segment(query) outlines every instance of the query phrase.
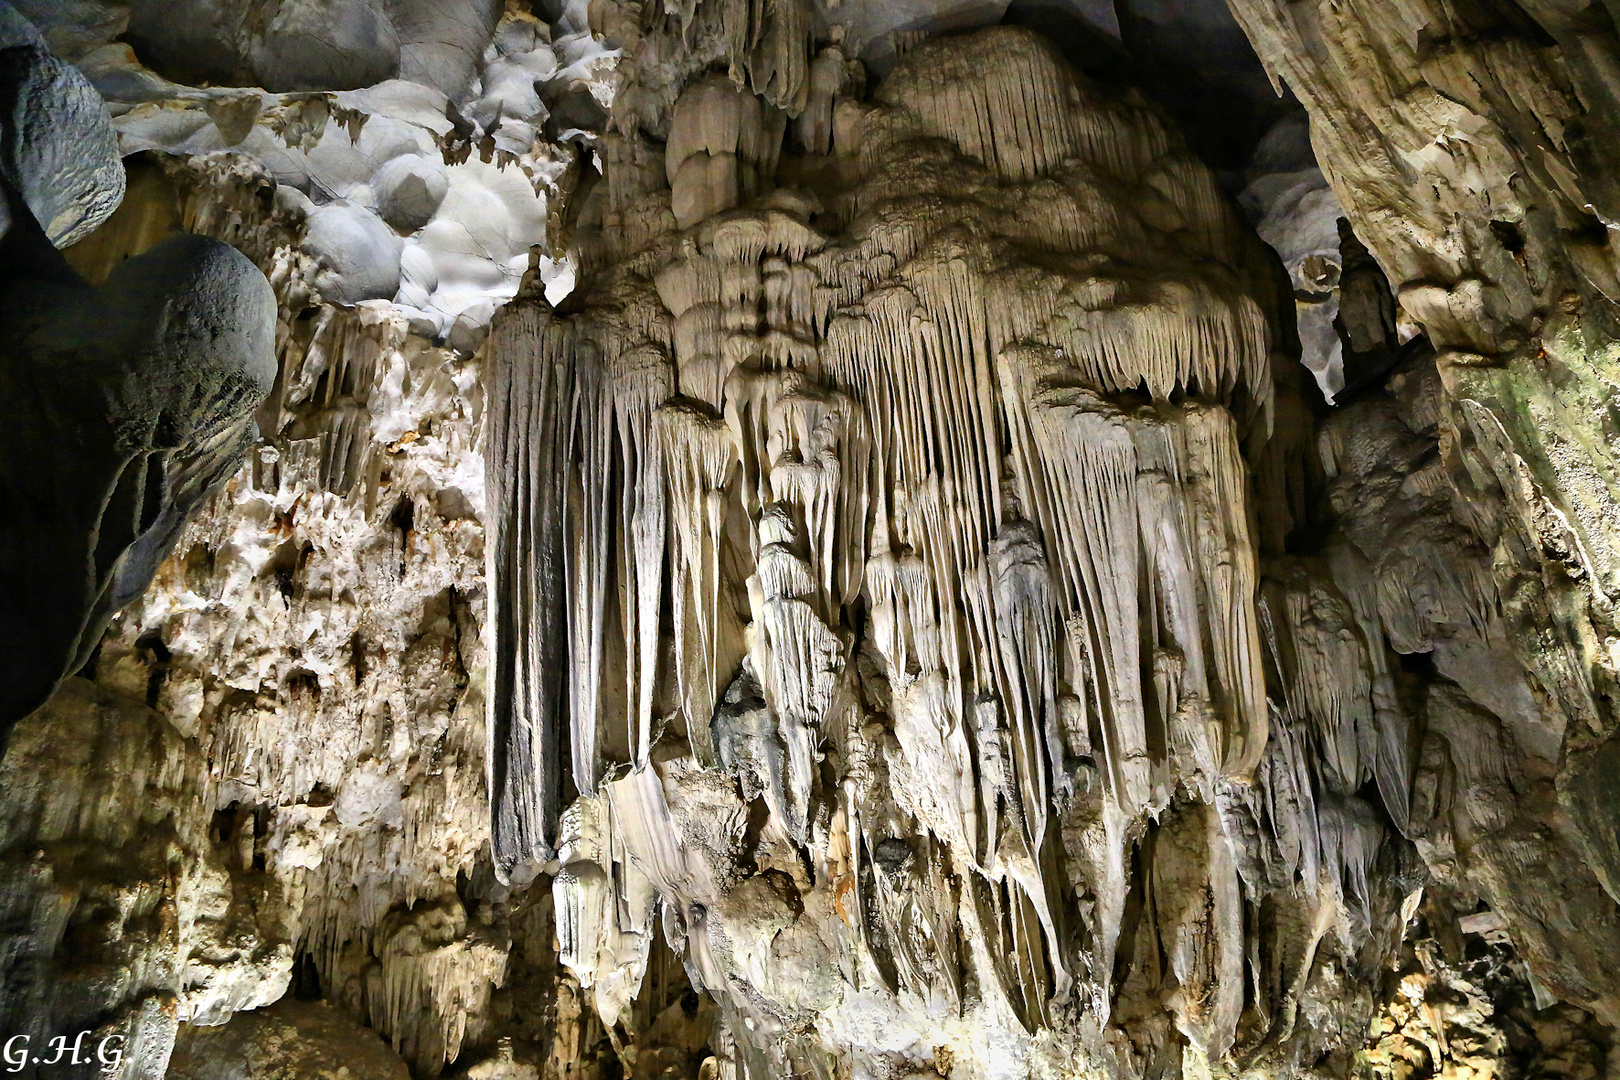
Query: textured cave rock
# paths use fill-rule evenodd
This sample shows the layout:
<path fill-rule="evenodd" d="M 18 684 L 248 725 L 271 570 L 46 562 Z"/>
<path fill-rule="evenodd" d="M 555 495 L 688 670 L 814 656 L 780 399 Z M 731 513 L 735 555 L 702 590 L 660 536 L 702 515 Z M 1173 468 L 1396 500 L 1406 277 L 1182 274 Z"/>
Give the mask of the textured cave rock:
<path fill-rule="evenodd" d="M 1012 28 L 914 45 L 866 102 L 835 47 L 798 67 L 789 28 L 777 22 L 737 84 L 707 75 L 670 87 L 657 118 L 631 84 L 639 122 L 665 134 L 661 148 L 632 127 L 607 140 L 608 186 L 579 212 L 589 276 L 562 311 L 522 296 L 499 316 L 491 338 L 492 851 L 514 883 L 557 861 L 554 891 L 562 956 L 610 1028 L 628 1013 L 645 958 L 669 947 L 719 1004 L 731 1047 L 716 1057 L 724 1076 L 931 1066 L 1024 1075 L 1070 1057 L 1130 1073 L 1259 1054 L 1285 1064 L 1320 1053 L 1323 1031 L 1293 1026 L 1298 1001 L 1327 995 L 1324 958 L 1370 974 L 1400 928 L 1400 901 L 1422 878 L 1390 819 L 1407 820 L 1406 718 L 1382 694 L 1363 630 L 1341 600 L 1331 672 L 1320 667 L 1317 625 L 1291 596 L 1333 586 L 1303 567 L 1269 600 L 1261 563 L 1309 514 L 1310 465 L 1280 270 L 1151 107 L 1087 82 L 1039 37 Z M 1267 715 L 1267 659 L 1287 713 Z M 715 46 L 696 28 L 692 64 Z"/>
<path fill-rule="evenodd" d="M 47 37 L 72 50 L 77 65 L 107 100 L 123 154 L 150 152 L 187 157 L 218 153 L 259 166 L 273 185 L 277 211 L 301 237 L 294 247 L 324 264 L 315 289 L 324 300 L 349 306 L 369 299 L 389 300 L 408 314 L 417 333 L 466 349 L 476 346 L 495 308 L 515 293 L 534 247 L 546 245 L 547 222 L 576 180 L 574 143 L 586 143 L 612 93 L 613 52 L 588 32 L 584 0 L 573 0 L 545 17 L 483 1 L 417 3 L 144 3 L 91 15 L 101 0 L 77 0 L 77 4 L 34 11 Z M 546 248 L 539 257 L 544 279 L 565 296 L 573 272 L 566 250 Z M 381 69 L 354 35 L 398 39 Z M 185 82 L 200 75 L 186 64 L 213 65 L 201 86 Z M 255 51 L 274 47 L 259 73 Z"/>
<path fill-rule="evenodd" d="M 124 176 L 105 106 L 87 79 L 75 68 L 58 59 L 32 24 L 8 4 L 0 3 L 0 97 L 5 115 L 0 120 L 0 177 L 8 189 L 19 195 L 52 243 L 63 247 L 87 235 L 116 208 L 124 190 Z M 0 233 L 15 210 L 0 211 Z"/>
<path fill-rule="evenodd" d="M 487 889 L 460 894 L 488 837 L 482 781 L 482 473 L 476 447 L 481 400 L 474 363 L 409 334 L 406 317 L 382 304 L 342 310 L 314 298 L 319 266 L 300 252 L 296 230 L 270 212 L 263 173 L 239 164 L 137 160 L 130 197 L 79 258 L 92 278 L 129 251 L 164 245 L 164 228 L 226 235 L 275 280 L 279 379 L 256 418 L 262 436 L 245 465 L 194 520 L 146 594 L 116 617 L 87 671 L 108 703 L 161 728 L 161 744 L 139 724 L 106 725 L 121 753 L 159 755 L 149 763 L 83 773 L 105 750 L 75 734 L 95 717 L 77 679 L 19 727 L 14 755 L 35 741 L 70 761 L 40 764 L 40 777 L 75 776 L 85 809 L 55 814 L 50 831 L 22 812 L 7 854 L 23 865 L 60 835 L 68 849 L 106 843 L 92 881 L 179 913 L 159 956 L 114 923 L 107 935 L 125 951 L 133 974 L 165 1006 L 150 1022 L 172 1043 L 179 1023 L 209 1027 L 313 985 L 331 1008 L 378 1033 L 401 1060 L 433 1075 L 491 1025 L 489 994 L 503 979 L 512 918 L 493 919 Z M 186 839 L 154 866 L 92 831 L 105 807 L 146 806 L 158 822 L 181 793 L 190 801 L 168 815 Z M 101 962 L 34 894 L 19 894 L 19 931 L 50 970 Z M 83 1013 L 21 997 L 8 977 L 7 996 L 42 1034 L 64 1033 Z M 161 1075 L 168 1043 L 143 1072 L 128 1064 L 123 1075 Z M 32 789 L 6 781 L 0 798 Z"/>
<path fill-rule="evenodd" d="M 1420 309 L 1378 244 L 1400 215 L 1362 216 L 1369 193 L 1406 191 L 1409 181 L 1346 195 L 1343 164 L 1326 157 L 1337 200 L 1308 160 L 1282 153 L 1250 183 L 1251 206 L 1283 256 L 1323 388 L 1355 395 L 1314 441 L 1303 388 L 1278 356 L 1243 365 L 1241 333 L 1207 329 L 1222 301 L 1189 286 L 1161 305 L 1098 278 L 1151 259 L 1162 283 L 1175 263 L 1133 227 L 1227 261 L 1281 350 L 1290 326 L 1275 279 L 1187 175 L 1155 161 L 1154 120 L 1119 121 L 1093 98 L 1069 96 L 1085 149 L 1077 154 L 1044 88 L 1066 80 L 978 41 L 971 68 L 934 43 L 913 46 L 867 99 L 834 46 L 803 65 L 781 18 L 744 54 L 726 48 L 729 9 L 682 24 L 685 52 L 603 11 L 604 28 L 631 53 L 620 100 L 635 119 L 606 142 L 608 188 L 579 214 L 590 282 L 557 314 L 535 299 L 509 308 L 491 340 L 497 390 L 489 474 L 496 518 L 492 791 L 497 862 L 563 863 L 556 891 L 563 958 L 610 1021 L 628 1006 L 624 972 L 660 935 L 720 1002 L 734 1044 L 721 1070 L 893 1069 L 931 1044 L 939 1072 L 1015 1045 L 1013 1073 L 1056 1046 L 1129 1074 L 1218 1062 L 1346 1069 L 1373 1001 L 1350 992 L 1389 964 L 1424 887 L 1464 914 L 1484 900 L 1528 941 L 1531 969 L 1513 968 L 1514 993 L 1547 1005 L 1545 962 L 1577 1005 L 1608 1018 L 1599 959 L 1612 954 L 1606 790 L 1589 769 L 1558 781 L 1566 718 L 1535 666 L 1605 686 L 1607 658 L 1572 672 L 1501 599 L 1491 456 L 1460 476 L 1446 328 Z M 1076 233 L 1050 199 L 1078 166 L 1116 192 L 1147 181 L 1153 198 L 1083 202 Z M 1020 209 L 979 217 L 973 165 L 988 167 Z M 1209 498 L 1240 522 L 1249 496 L 1258 530 L 1251 541 L 1195 517 Z M 915 1036 L 930 1008 L 970 1017 L 975 1037 Z M 717 831 L 711 762 L 735 773 L 740 798 Z M 1427 1062 L 1506 1059 L 1498 1047 L 1428 1051 Z M 1472 207 L 1465 227 L 1515 244 L 1515 232 Z M 1085 291 L 1062 283 L 1067 253 L 1087 253 Z M 827 955 L 841 977 L 807 979 L 798 955 Z M 1202 425 L 1227 417 L 1228 466 Z M 1557 867 L 1558 889 L 1537 889 L 1535 859 Z M 730 85 L 700 70 L 716 53 L 730 63 Z M 615 894 L 658 898 L 628 912 Z M 1554 633 L 1602 640 L 1578 624 Z"/>
<path fill-rule="evenodd" d="M 275 370 L 246 461 L 185 526 L 140 598 L 80 643 L 91 662 L 18 729 L 0 771 L 6 936 L 0 1018 L 28 1033 L 129 1032 L 124 1076 L 393 1075 L 522 1078 L 1460 1076 L 1613 1075 L 1616 822 L 1607 564 L 1612 317 L 1602 278 L 1604 105 L 1602 20 L 1388 2 L 1344 10 L 1237 4 L 1262 69 L 1216 6 L 740 2 L 549 4 L 200 4 L 184 28 L 152 17 L 163 4 L 29 3 L 26 12 L 107 98 L 131 177 L 125 202 L 65 258 L 111 297 L 192 231 L 230 242 L 272 282 Z M 1256 91 L 1268 67 L 1310 112 L 1311 151 L 1298 104 Z M 333 18 L 335 49 L 298 49 Z"/>
<path fill-rule="evenodd" d="M 1343 347 L 1336 325 L 1339 303 L 1338 287 L 1344 271 L 1339 226 L 1343 211 L 1310 151 L 1308 125 L 1302 117 L 1281 119 L 1258 144 L 1246 170 L 1250 178 L 1238 199 L 1253 221 L 1258 236 L 1277 252 L 1289 276 L 1295 299 L 1295 319 L 1301 346 L 1301 363 L 1314 374 L 1329 401 L 1345 385 Z"/>
<path fill-rule="evenodd" d="M 412 0 L 339 0 L 333 3 L 284 2 L 240 3 L 215 0 L 136 0 L 129 8 L 127 34 L 140 53 L 159 71 L 185 82 L 207 81 L 222 85 L 259 85 L 272 92 L 354 89 L 430 70 L 439 88 L 450 93 L 472 72 L 472 61 L 493 28 L 501 6 L 488 0 L 457 0 L 433 3 Z"/>
<path fill-rule="evenodd" d="M 0 245 L 4 263 L 0 316 L 17 336 L 0 346 L 4 436 L 0 436 L 0 475 L 7 511 L 0 529 L 0 554 L 9 570 L 0 598 L 8 666 L 0 716 L 13 723 L 43 702 L 63 676 L 84 665 L 114 613 L 140 597 L 192 513 L 232 476 L 253 439 L 253 414 L 275 380 L 272 352 L 274 300 L 262 273 L 234 249 L 207 238 L 181 235 L 120 266 L 99 290 L 84 284 L 27 220 L 17 220 Z"/>
<path fill-rule="evenodd" d="M 1457 797 L 1473 803 L 1466 774 L 1493 759 L 1468 744 L 1501 738 L 1505 763 L 1525 776 L 1487 786 L 1494 809 L 1444 841 L 1430 864 L 1499 907 L 1537 977 L 1558 995 L 1615 1023 L 1620 915 L 1614 875 L 1614 749 L 1616 469 L 1610 408 L 1619 285 L 1613 230 L 1617 31 L 1607 9 L 1537 4 L 1458 9 L 1419 2 L 1367 4 L 1340 13 L 1242 0 L 1233 7 L 1265 63 L 1311 111 L 1315 144 L 1346 213 L 1395 290 L 1402 317 L 1421 327 L 1438 351 L 1436 388 L 1418 424 L 1433 429 L 1438 452 L 1422 469 L 1456 539 L 1440 547 L 1389 532 L 1381 505 L 1343 514 L 1384 591 L 1423 597 L 1424 618 L 1400 628 L 1399 651 L 1431 654 L 1438 670 L 1462 689 L 1467 720 L 1448 705 L 1422 747 L 1420 785 L 1445 796 L 1450 770 L 1458 769 Z M 1475 593 L 1468 621 L 1445 596 Z"/>
<path fill-rule="evenodd" d="M 264 1009 L 239 1013 L 227 1025 L 207 1027 L 187 1025 L 179 1035 L 166 1075 L 174 1080 L 222 1080 L 227 1077 L 243 1080 L 408 1080 L 407 1066 L 376 1034 L 361 1027 L 340 1012 L 324 1004 L 283 1001 Z"/>
<path fill-rule="evenodd" d="M 103 108 L 81 76 L 32 87 L 26 81 L 56 62 L 35 43 L 25 61 L 5 70 L 25 75 L 5 126 L 8 164 L 0 183 L 10 216 L 0 240 L 0 320 L 8 329 L 0 354 L 0 560 L 7 569 L 0 593 L 6 664 L 0 699 L 0 727 L 8 727 L 43 703 L 63 677 L 85 664 L 114 613 L 141 595 L 192 513 L 234 474 L 254 436 L 252 415 L 275 381 L 273 350 L 275 300 L 263 273 L 230 246 L 202 236 L 177 236 L 117 267 L 99 288 L 86 283 L 51 244 L 70 241 L 109 214 L 123 192 L 123 168 L 116 159 L 104 160 L 111 138 Z M 51 215 L 49 233 L 41 229 L 35 211 Z M 27 26 L 5 7 L 6 25 Z"/>
<path fill-rule="evenodd" d="M 209 765 L 197 745 L 144 703 L 73 678 L 47 704 L 16 727 L 0 769 L 4 830 L 0 845 L 7 944 L 0 1018 L 13 1035 L 28 1035 L 33 1048 L 46 1048 L 51 1037 L 94 1031 L 93 1045 L 109 1035 L 123 1036 L 123 1076 L 160 1079 L 174 1042 L 177 1016 L 222 1019 L 236 1009 L 269 1004 L 281 995 L 272 973 L 291 964 L 288 882 L 253 875 L 257 828 L 252 810 L 213 811 Z M 54 1071 L 29 1062 L 19 1075 L 48 1076 Z"/>

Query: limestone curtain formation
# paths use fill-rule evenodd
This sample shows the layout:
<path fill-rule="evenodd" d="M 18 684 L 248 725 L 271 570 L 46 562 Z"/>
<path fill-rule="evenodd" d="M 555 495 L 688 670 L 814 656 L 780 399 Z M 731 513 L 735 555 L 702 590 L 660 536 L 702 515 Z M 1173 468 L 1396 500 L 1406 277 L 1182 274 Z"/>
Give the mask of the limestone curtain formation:
<path fill-rule="evenodd" d="M 1262 564 L 1307 517 L 1312 476 L 1276 267 L 1153 107 L 1090 83 L 1034 33 L 1006 27 L 917 45 L 864 101 L 858 67 L 828 46 L 795 77 L 745 61 L 691 76 L 605 142 L 606 175 L 575 226 L 592 273 L 560 311 L 528 291 L 498 316 L 487 350 L 493 397 L 486 465 L 499 524 L 492 548 L 491 838 L 498 872 L 517 882 L 551 868 L 562 956 L 610 1028 L 626 1017 L 655 948 L 674 950 L 692 983 L 716 997 L 735 1045 L 727 1076 L 822 1075 L 834 1059 L 900 1063 L 882 1028 L 984 1060 L 1012 1031 L 1016 1073 L 1043 1056 L 1218 1062 L 1245 1039 L 1249 1055 L 1283 1044 L 1321 951 L 1352 959 L 1401 900 L 1369 876 L 1390 823 L 1408 819 L 1404 717 L 1377 708 L 1381 656 L 1321 568 L 1296 567 L 1259 589 Z"/>

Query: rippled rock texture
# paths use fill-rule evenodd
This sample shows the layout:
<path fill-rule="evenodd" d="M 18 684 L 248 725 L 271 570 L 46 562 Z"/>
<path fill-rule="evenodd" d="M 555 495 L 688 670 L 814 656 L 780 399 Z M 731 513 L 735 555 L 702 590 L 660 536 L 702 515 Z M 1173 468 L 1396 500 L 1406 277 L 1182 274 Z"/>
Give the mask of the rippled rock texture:
<path fill-rule="evenodd" d="M 626 80 L 665 78 L 666 105 L 632 81 L 620 93 L 644 107 L 607 145 L 608 187 L 580 211 L 598 274 L 559 311 L 521 297 L 498 320 L 490 342 L 493 848 L 498 870 L 516 882 L 560 862 L 553 884 L 561 954 L 610 1026 L 628 1014 L 646 959 L 667 947 L 719 1005 L 730 1043 L 715 1056 L 724 1075 L 1040 1074 L 1073 1066 L 1147 1076 L 1248 1062 L 1292 1070 L 1347 1044 L 1371 1003 L 1345 999 L 1390 957 L 1425 875 L 1410 833 L 1414 716 L 1392 669 L 1372 575 L 1346 537 L 1320 535 L 1328 474 L 1318 465 L 1282 271 L 1222 200 L 1210 175 L 1141 99 L 1098 88 L 1032 34 L 1007 28 L 915 46 L 868 96 L 836 46 L 796 68 L 780 21 L 731 80 L 701 73 L 701 24 L 691 80 L 671 89 L 666 68 L 631 68 Z"/>

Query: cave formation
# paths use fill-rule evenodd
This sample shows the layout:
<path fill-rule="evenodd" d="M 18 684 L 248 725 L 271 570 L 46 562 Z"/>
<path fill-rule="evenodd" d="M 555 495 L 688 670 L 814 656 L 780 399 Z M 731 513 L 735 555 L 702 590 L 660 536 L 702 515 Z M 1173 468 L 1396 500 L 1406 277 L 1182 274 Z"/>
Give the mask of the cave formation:
<path fill-rule="evenodd" d="M 1442 2 L 787 0 L 256 0 L 0 1 L 0 313 L 0 608 L 6 616 L 0 783 L 0 1070 L 25 1077 L 667 1080 L 1313 1077 L 1382 1080 L 1620 1077 L 1620 412 L 1619 37 L 1607 6 Z"/>

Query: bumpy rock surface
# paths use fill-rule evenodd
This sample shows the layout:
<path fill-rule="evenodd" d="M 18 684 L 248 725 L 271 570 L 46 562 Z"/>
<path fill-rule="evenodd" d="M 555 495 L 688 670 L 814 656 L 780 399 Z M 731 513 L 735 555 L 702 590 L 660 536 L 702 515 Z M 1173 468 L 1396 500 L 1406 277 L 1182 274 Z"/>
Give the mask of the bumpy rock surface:
<path fill-rule="evenodd" d="M 182 1029 L 166 1075 L 173 1080 L 215 1080 L 228 1076 L 248 1080 L 407 1080 L 409 1074 L 404 1064 L 374 1032 L 368 1031 L 340 1012 L 322 1004 L 282 1001 L 265 1009 L 240 1013 L 224 1026 L 202 1027 L 191 1024 Z"/>
<path fill-rule="evenodd" d="M 46 42 L 33 25 L 8 4 L 0 3 L 0 128 L 0 176 L 10 190 L 18 194 L 54 245 L 65 246 L 85 237 L 116 208 L 124 190 L 124 176 L 104 103 L 84 75 L 52 54 Z M 0 212 L 0 227 L 13 211 Z"/>
<path fill-rule="evenodd" d="M 148 150 L 191 157 L 221 153 L 257 163 L 275 184 L 275 208 L 298 232 L 297 245 L 323 264 L 313 283 L 321 298 L 347 306 L 374 298 L 393 301 L 418 333 L 464 349 L 475 348 L 496 307 L 515 293 L 535 246 L 546 247 L 548 219 L 577 181 L 576 158 L 585 153 L 610 96 L 613 53 L 587 31 L 584 0 L 528 11 L 483 0 L 346 0 L 342 3 L 147 2 L 114 6 L 97 19 L 81 9 L 103 7 L 99 0 L 82 0 L 76 8 L 44 10 L 38 17 L 109 103 L 123 154 Z M 561 247 L 539 254 L 542 276 L 565 296 L 574 270 Z"/>
<path fill-rule="evenodd" d="M 88 1030 L 90 1047 L 114 1036 L 122 1039 L 124 1077 L 161 1078 L 175 1037 L 175 1018 L 271 1003 L 280 989 L 264 975 L 291 966 L 286 884 L 257 872 L 255 818 L 212 809 L 214 781 L 195 743 L 142 703 L 73 678 L 40 710 L 16 727 L 0 770 L 6 947 L 1 1015 L 11 1036 L 27 1036 L 35 1056 L 43 1056 L 51 1038 Z M 30 1060 L 18 1075 L 51 1075 Z"/>
<path fill-rule="evenodd" d="M 1612 417 L 1620 255 L 1612 238 L 1615 213 L 1616 30 L 1606 12 L 1553 5 L 1455 10 L 1434 3 L 1376 3 L 1338 11 L 1244 1 L 1233 6 L 1266 63 L 1311 109 L 1315 142 L 1346 211 L 1394 286 L 1405 317 L 1421 326 L 1438 351 L 1435 387 L 1411 427 L 1432 429 L 1436 454 L 1429 463 L 1427 543 L 1398 525 L 1418 491 L 1375 495 L 1376 504 L 1344 507 L 1347 529 L 1371 559 L 1383 602 L 1407 594 L 1424 617 L 1391 635 L 1398 651 L 1431 654 L 1440 673 L 1459 687 L 1429 718 L 1414 796 L 1464 806 L 1466 815 L 1426 853 L 1431 868 L 1498 905 L 1532 969 L 1551 991 L 1616 1023 L 1620 985 L 1608 959 L 1620 946 L 1620 877 L 1616 843 L 1617 793 L 1615 556 L 1620 515 Z M 1357 468 L 1388 490 L 1388 463 L 1368 454 Z"/>
<path fill-rule="evenodd" d="M 1322 1031 L 1294 1031 L 1298 1001 L 1327 994 L 1324 972 L 1373 960 L 1399 932 L 1402 886 L 1374 874 L 1392 818 L 1407 819 L 1404 715 L 1374 715 L 1375 665 L 1346 604 L 1320 657 L 1308 568 L 1261 589 L 1261 563 L 1309 513 L 1298 396 L 1285 380 L 1273 266 L 1152 109 L 1094 87 L 1027 31 L 999 30 L 915 47 L 864 104 L 836 47 L 795 69 L 789 40 L 746 67 L 744 86 L 701 75 L 673 92 L 661 154 L 634 128 L 609 145 L 611 192 L 594 200 L 600 278 L 560 315 L 521 299 L 502 314 L 491 341 L 493 847 L 498 870 L 521 881 L 554 859 L 560 952 L 611 1027 L 627 1010 L 656 939 L 681 956 L 693 985 L 715 995 L 731 1041 L 718 1068 L 741 1077 L 846 1066 L 862 1076 L 920 1067 L 1015 1076 L 1075 1060 L 1134 1074 L 1263 1053 L 1291 1061 L 1320 1052 Z M 1289 712 L 1268 716 L 1267 660 Z"/>
<path fill-rule="evenodd" d="M 42 703 L 63 677 L 86 663 L 113 614 L 141 596 L 193 512 L 235 473 L 254 437 L 253 414 L 276 380 L 272 349 L 274 298 L 262 273 L 234 249 L 201 236 L 179 236 L 120 266 L 100 289 L 89 288 L 43 240 L 31 220 L 18 220 L 1 242 L 0 316 L 17 336 L 0 347 L 0 418 L 0 480 L 8 513 L 0 530 L 0 555 L 8 569 L 0 600 L 8 668 L 0 704 L 0 722 L 11 724 Z"/>

